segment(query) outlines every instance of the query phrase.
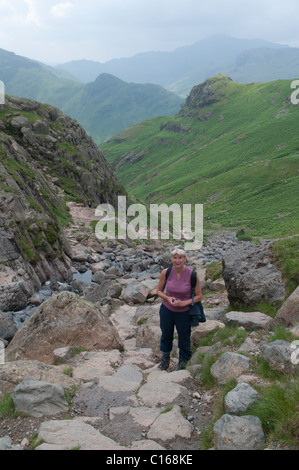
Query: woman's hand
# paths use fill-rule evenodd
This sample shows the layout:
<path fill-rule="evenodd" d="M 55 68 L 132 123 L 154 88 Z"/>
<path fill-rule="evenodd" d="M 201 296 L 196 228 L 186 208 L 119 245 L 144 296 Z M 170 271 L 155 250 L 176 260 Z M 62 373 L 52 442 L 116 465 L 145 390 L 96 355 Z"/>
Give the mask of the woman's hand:
<path fill-rule="evenodd" d="M 171 305 L 175 307 L 185 307 L 190 305 L 190 301 L 188 300 L 177 300 L 175 299 L 173 303 Z"/>
<path fill-rule="evenodd" d="M 167 300 L 170 305 L 174 306 L 176 301 L 175 297 L 168 297 L 168 300 Z"/>

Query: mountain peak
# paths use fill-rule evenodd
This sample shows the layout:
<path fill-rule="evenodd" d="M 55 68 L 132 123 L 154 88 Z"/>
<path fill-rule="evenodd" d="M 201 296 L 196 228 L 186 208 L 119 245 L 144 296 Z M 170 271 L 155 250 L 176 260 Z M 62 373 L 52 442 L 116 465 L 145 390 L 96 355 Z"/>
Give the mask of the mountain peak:
<path fill-rule="evenodd" d="M 225 95 L 224 88 L 228 82 L 232 82 L 232 79 L 228 75 L 224 74 L 218 74 L 206 80 L 202 83 L 193 87 L 188 97 L 187 97 L 185 106 L 190 109 L 198 108 L 202 108 L 206 106 L 209 106 L 221 100 Z"/>

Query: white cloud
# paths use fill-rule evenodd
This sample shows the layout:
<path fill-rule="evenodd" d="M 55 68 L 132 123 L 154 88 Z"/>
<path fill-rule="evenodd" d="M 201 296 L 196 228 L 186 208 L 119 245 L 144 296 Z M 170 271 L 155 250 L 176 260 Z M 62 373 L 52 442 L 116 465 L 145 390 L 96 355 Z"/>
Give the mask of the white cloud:
<path fill-rule="evenodd" d="M 51 13 L 54 17 L 61 18 L 65 18 L 67 15 L 70 9 L 73 8 L 73 4 L 69 2 L 65 3 L 55 4 L 51 9 Z"/>
<path fill-rule="evenodd" d="M 28 10 L 26 18 L 26 22 L 31 23 L 33 23 L 39 27 L 42 27 L 43 24 L 39 13 L 38 11 L 38 7 L 36 1 L 37 0 L 24 0 L 24 1 L 28 6 Z"/>
<path fill-rule="evenodd" d="M 2 21 L 6 19 L 7 18 L 11 17 L 14 11 L 9 1 L 5 0 L 1 0 L 0 3 L 0 17 Z"/>

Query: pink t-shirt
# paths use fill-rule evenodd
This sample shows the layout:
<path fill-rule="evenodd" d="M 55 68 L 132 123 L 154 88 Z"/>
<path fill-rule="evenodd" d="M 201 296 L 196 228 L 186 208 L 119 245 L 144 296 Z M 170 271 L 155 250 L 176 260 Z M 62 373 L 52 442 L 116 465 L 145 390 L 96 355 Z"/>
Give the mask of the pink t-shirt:
<path fill-rule="evenodd" d="M 180 275 L 179 279 L 177 279 L 177 275 L 173 267 L 171 271 L 166 284 L 166 292 L 165 292 L 167 296 L 176 298 L 178 300 L 186 300 L 191 299 L 191 279 L 192 269 L 186 266 L 184 270 Z M 175 307 L 171 305 L 168 301 L 164 300 L 161 302 L 170 310 L 174 312 L 183 312 L 189 310 L 189 306 L 185 307 Z"/>

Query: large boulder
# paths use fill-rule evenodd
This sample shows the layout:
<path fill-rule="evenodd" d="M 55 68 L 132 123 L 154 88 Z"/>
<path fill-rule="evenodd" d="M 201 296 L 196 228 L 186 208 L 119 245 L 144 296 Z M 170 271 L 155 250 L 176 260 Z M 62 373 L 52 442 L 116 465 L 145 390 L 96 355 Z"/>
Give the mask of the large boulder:
<path fill-rule="evenodd" d="M 54 356 L 54 350 L 60 348 L 68 346 L 76 346 L 81 347 L 87 350 L 104 350 L 118 349 L 123 345 L 117 331 L 109 319 L 105 318 L 93 304 L 86 301 L 69 292 L 63 292 L 54 296 L 39 307 L 30 319 L 16 334 L 6 351 L 6 357 L 9 361 L 13 360 L 26 359 L 32 360 L 36 359 L 46 363 L 52 363 Z"/>
<path fill-rule="evenodd" d="M 249 244 L 241 244 L 225 254 L 223 258 L 223 276 L 231 305 L 238 307 L 247 306 L 255 307 L 262 302 L 266 301 L 274 305 L 284 301 L 285 297 L 285 289 L 281 273 L 271 261 L 271 254 L 269 246 L 265 241 L 257 245 Z"/>
<path fill-rule="evenodd" d="M 299 325 L 299 285 L 293 293 L 289 296 L 280 309 L 277 313 L 273 323 L 280 323 L 286 326 L 295 326 Z"/>

